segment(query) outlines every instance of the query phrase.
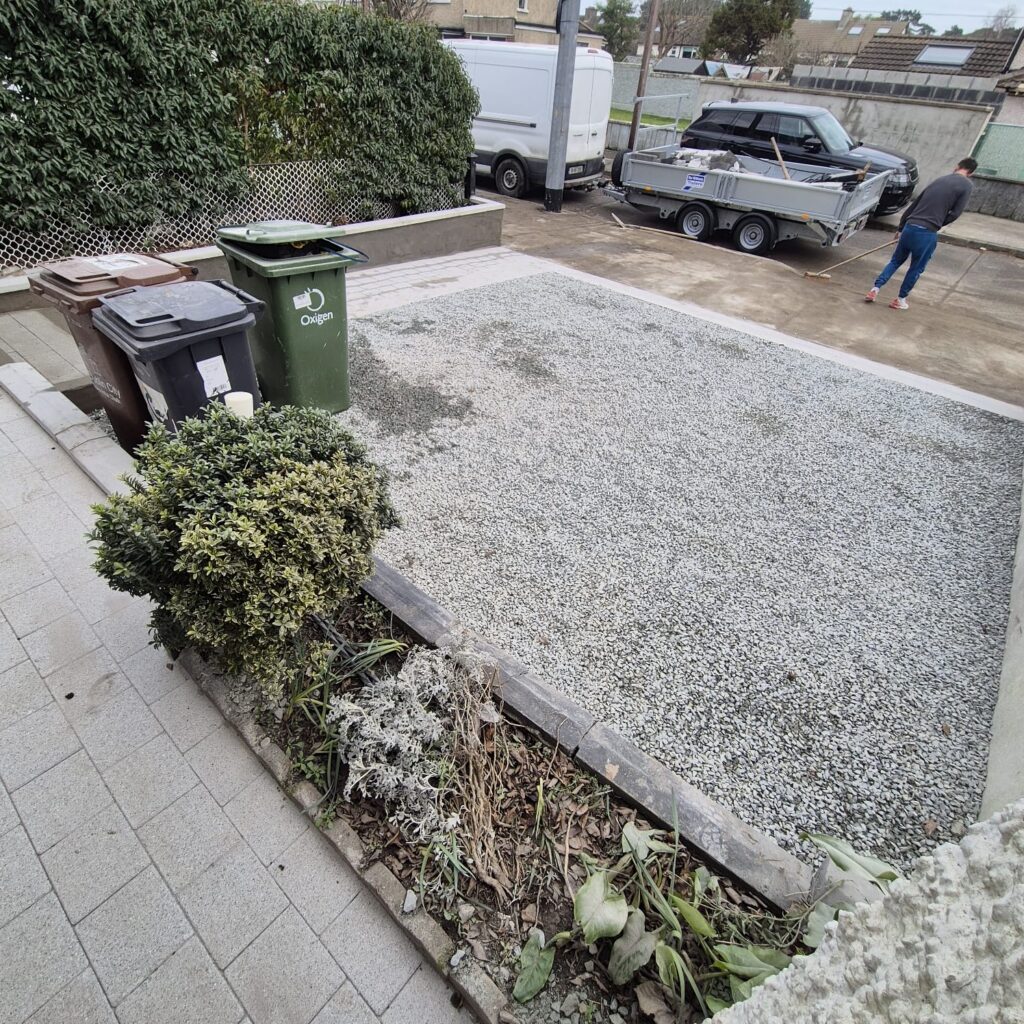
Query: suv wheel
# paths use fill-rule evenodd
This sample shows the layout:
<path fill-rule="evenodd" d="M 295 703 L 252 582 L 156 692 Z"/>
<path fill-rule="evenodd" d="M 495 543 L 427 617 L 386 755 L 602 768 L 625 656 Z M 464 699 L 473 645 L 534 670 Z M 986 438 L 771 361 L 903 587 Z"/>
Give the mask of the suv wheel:
<path fill-rule="evenodd" d="M 692 202 L 685 205 L 679 210 L 676 220 L 676 226 L 679 231 L 686 236 L 702 242 L 709 240 L 714 230 L 716 221 L 714 212 L 708 205 L 698 202 Z"/>
<path fill-rule="evenodd" d="M 760 214 L 748 214 L 740 219 L 733 228 L 732 239 L 735 247 L 742 252 L 755 255 L 761 255 L 767 252 L 775 245 L 775 232 L 773 222 L 767 217 Z"/>

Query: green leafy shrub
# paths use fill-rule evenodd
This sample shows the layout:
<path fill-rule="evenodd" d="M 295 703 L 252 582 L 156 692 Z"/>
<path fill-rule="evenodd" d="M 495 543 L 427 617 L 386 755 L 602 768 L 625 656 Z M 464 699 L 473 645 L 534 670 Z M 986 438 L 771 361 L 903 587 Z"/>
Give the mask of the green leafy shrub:
<path fill-rule="evenodd" d="M 364 449 L 324 411 L 263 406 L 250 421 L 239 419 L 215 402 L 201 419 L 186 421 L 175 436 L 156 425 L 137 451 L 138 478 L 129 481 L 129 494 L 113 495 L 99 511 L 93 536 L 100 542 L 96 567 L 115 589 L 150 597 L 156 605 L 151 625 L 159 641 L 175 655 L 188 644 L 232 673 L 246 675 L 271 703 L 277 700 L 291 671 L 303 671 L 309 648 L 295 643 L 311 613 L 331 614 L 372 570 L 371 551 L 382 530 L 396 523 L 383 472 L 368 459 Z"/>
<path fill-rule="evenodd" d="M 439 188 L 455 195 L 472 148 L 470 123 L 479 102 L 456 57 L 429 27 L 404 24 L 343 5 L 302 4 L 287 0 L 141 0 L 8 0 L 0 6 L 0 150 L 4 155 L 4 173 L 0 179 L 0 226 L 32 232 L 69 228 L 146 226 L 198 211 L 212 196 L 225 209 L 247 189 L 248 164 L 327 159 L 345 161 L 345 172 L 336 175 L 334 199 L 356 199 L 368 211 L 373 202 L 393 202 L 401 212 L 429 208 Z"/>

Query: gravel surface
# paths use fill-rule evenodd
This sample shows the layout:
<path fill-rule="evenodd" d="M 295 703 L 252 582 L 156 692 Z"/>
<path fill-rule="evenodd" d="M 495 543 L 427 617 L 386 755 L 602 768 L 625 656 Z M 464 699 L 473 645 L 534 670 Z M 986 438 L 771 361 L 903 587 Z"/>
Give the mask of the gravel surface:
<path fill-rule="evenodd" d="M 960 832 L 978 813 L 1000 667 L 1020 503 L 1024 426 L 557 274 L 546 274 L 407 306 L 352 325 L 355 407 L 343 416 L 394 474 L 393 493 L 405 525 L 387 536 L 379 552 L 442 604 L 706 792 L 795 850 L 800 829 L 832 833 L 901 862 Z"/>

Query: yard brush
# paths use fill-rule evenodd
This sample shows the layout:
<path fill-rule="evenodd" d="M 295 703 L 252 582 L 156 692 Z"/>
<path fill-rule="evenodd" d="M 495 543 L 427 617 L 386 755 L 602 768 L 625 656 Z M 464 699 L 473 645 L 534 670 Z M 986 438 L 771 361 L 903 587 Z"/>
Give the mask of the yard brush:
<path fill-rule="evenodd" d="M 881 250 L 895 244 L 896 240 L 893 239 L 874 248 L 861 253 L 855 256 L 817 272 L 805 271 L 804 277 L 827 281 L 831 279 L 831 271 L 860 259 L 861 258 Z"/>

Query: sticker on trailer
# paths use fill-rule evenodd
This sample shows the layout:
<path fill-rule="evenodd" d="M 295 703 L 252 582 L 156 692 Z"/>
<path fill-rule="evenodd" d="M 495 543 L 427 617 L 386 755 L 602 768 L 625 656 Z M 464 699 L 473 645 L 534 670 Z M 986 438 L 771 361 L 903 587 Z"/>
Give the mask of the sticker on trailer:
<path fill-rule="evenodd" d="M 118 271 L 146 265 L 146 261 L 137 257 L 127 256 L 100 256 L 86 259 L 83 261 L 98 269 L 106 271 Z"/>
<path fill-rule="evenodd" d="M 691 173 L 686 176 L 685 190 L 688 190 L 696 188 L 703 188 L 706 179 L 706 175 L 702 173 Z"/>
<path fill-rule="evenodd" d="M 202 376 L 207 397 L 212 398 L 225 393 L 231 390 L 229 377 L 223 357 L 217 356 L 197 361 L 196 366 Z"/>

